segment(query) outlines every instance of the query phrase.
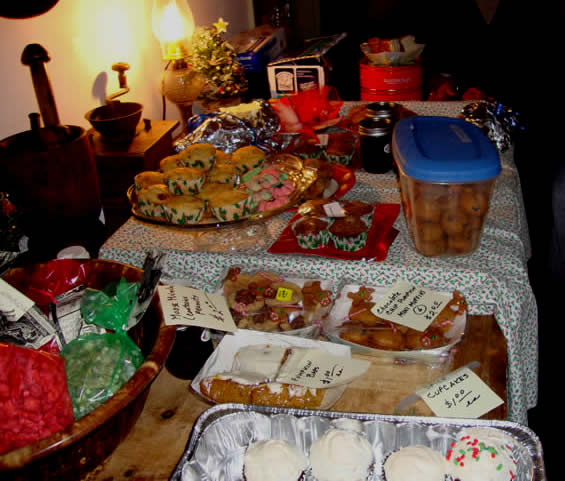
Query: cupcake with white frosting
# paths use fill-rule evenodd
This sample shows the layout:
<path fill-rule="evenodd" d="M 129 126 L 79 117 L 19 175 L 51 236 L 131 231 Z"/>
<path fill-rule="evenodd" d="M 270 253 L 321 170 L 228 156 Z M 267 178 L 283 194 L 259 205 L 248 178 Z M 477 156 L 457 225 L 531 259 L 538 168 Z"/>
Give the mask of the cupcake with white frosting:
<path fill-rule="evenodd" d="M 402 448 L 390 454 L 387 458 L 384 464 L 384 472 L 386 481 L 404 481 L 408 480 L 429 481 L 444 481 L 447 467 L 444 457 L 437 451 L 429 447 L 421 445 L 414 445 Z"/>
<path fill-rule="evenodd" d="M 265 440 L 252 443 L 247 448 L 244 459 L 243 473 L 245 481 L 297 481 L 303 478 L 304 473 L 308 466 L 308 461 L 305 455 L 295 446 L 284 440 Z"/>
<path fill-rule="evenodd" d="M 371 445 L 365 437 L 360 433 L 349 430 L 335 429 L 330 429 L 321 437 L 311 444 L 309 456 L 313 476 L 319 481 L 366 481 L 374 464 L 374 453 Z"/>

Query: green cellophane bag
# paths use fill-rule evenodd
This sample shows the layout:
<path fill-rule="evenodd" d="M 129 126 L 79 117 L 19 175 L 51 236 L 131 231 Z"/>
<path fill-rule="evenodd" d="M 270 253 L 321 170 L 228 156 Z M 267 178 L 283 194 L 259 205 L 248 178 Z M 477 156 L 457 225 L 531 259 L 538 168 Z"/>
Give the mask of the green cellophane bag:
<path fill-rule="evenodd" d="M 113 332 L 98 334 L 91 333 L 80 336 L 66 345 L 61 352 L 66 361 L 65 365 L 68 388 L 72 403 L 75 419 L 79 419 L 103 403 L 117 392 L 135 373 L 144 360 L 142 352 L 128 335 L 126 330 L 129 314 L 135 302 L 138 284 L 128 282 L 123 278 L 117 283 L 113 283 L 101 291 L 88 289 L 81 302 L 81 312 L 86 322 L 93 323 Z"/>

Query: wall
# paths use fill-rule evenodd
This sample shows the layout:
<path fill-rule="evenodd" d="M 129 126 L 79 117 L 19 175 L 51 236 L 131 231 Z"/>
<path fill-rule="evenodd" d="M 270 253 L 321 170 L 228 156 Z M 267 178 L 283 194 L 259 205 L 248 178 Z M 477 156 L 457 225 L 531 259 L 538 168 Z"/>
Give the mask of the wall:
<path fill-rule="evenodd" d="M 33 88 L 29 67 L 23 65 L 20 60 L 23 49 L 30 43 L 40 43 L 47 51 L 52 59 L 46 64 L 61 123 L 90 128 L 83 114 L 102 104 L 107 95 L 119 90 L 116 72 L 111 70 L 112 64 L 123 60 L 131 65 L 127 75 L 130 92 L 120 98 L 125 101 L 141 102 L 144 106 L 143 117 L 161 120 L 163 112 L 161 95 L 158 89 L 159 75 L 165 65 L 161 59 L 159 43 L 152 33 L 151 24 L 152 0 L 61 0 L 51 10 L 38 17 L 21 20 L 0 18 L 0 131 L 0 139 L 29 129 L 28 113 L 39 111 Z M 227 37 L 253 27 L 252 0 L 189 0 L 197 26 L 212 25 L 220 16 L 229 23 Z M 167 104 L 166 119 L 180 119 L 179 112 L 173 104 Z"/>

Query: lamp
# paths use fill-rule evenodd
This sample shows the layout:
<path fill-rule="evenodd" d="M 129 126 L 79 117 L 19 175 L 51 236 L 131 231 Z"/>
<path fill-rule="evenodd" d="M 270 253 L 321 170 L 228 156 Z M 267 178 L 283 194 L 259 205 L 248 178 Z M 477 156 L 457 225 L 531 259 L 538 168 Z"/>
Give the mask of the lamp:
<path fill-rule="evenodd" d="M 188 60 L 191 50 L 191 40 L 195 27 L 193 16 L 187 0 L 154 0 L 152 12 L 152 25 L 155 36 L 159 39 L 161 46 L 162 58 L 168 61 L 161 78 L 161 92 L 170 101 L 176 104 L 179 109 L 183 123 L 183 133 L 186 128 L 187 122 L 192 115 L 192 105 L 200 93 L 206 82 L 204 76 L 192 69 Z"/>

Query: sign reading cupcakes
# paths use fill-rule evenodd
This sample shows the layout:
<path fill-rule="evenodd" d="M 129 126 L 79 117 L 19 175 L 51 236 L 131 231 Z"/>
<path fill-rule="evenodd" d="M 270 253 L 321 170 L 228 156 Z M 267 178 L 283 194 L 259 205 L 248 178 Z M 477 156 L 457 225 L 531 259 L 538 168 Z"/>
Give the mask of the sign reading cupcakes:
<path fill-rule="evenodd" d="M 213 225 L 245 219 L 258 219 L 279 213 L 294 205 L 316 179 L 316 171 L 305 168 L 299 158 L 289 155 L 268 160 L 264 151 L 252 145 L 241 147 L 229 155 L 209 143 L 197 143 L 188 146 L 179 153 L 162 158 L 158 171 L 145 171 L 136 175 L 133 186 L 127 191 L 135 216 L 163 223 L 184 226 L 208 224 Z"/>

